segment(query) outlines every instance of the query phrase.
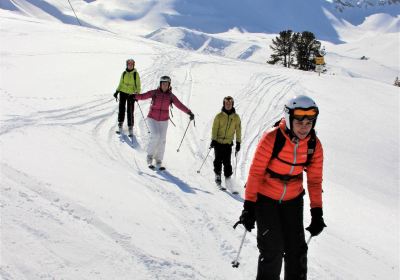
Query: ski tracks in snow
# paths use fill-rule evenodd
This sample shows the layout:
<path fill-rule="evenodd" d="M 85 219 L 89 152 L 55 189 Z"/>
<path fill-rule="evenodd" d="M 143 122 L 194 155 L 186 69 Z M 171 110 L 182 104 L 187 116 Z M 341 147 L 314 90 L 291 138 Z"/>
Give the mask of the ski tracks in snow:
<path fill-rule="evenodd" d="M 256 146 L 263 133 L 273 126 L 273 124 L 283 116 L 283 105 L 287 98 L 296 93 L 297 84 L 299 80 L 282 75 L 272 75 L 264 72 L 254 74 L 246 85 L 239 93 L 235 105 L 240 113 L 242 121 L 242 136 L 243 140 L 241 153 L 239 153 L 238 167 L 241 175 L 241 178 L 245 180 L 245 173 L 248 167 L 245 165 L 250 163 Z"/>
<path fill-rule="evenodd" d="M 209 279 L 205 277 L 197 278 L 203 274 L 188 263 L 152 256 L 135 245 L 134 238 L 130 234 L 122 233 L 101 219 L 92 211 L 73 200 L 51 190 L 51 184 L 39 181 L 25 173 L 15 169 L 5 164 L 1 164 L 2 172 L 6 177 L 6 181 L 13 187 L 2 186 L 3 197 L 0 206 L 3 210 L 9 208 L 11 214 L 11 208 L 16 207 L 25 212 L 25 216 L 39 216 L 43 225 L 54 224 L 59 227 L 69 227 L 80 228 L 74 234 L 79 238 L 95 240 L 107 243 L 107 251 L 116 251 L 115 247 L 120 247 L 133 262 L 129 266 L 135 269 L 135 275 L 144 279 L 172 279 L 167 275 L 173 275 L 179 279 Z M 3 223 L 22 228 L 27 235 L 31 235 L 37 240 L 44 240 L 46 250 L 40 249 L 47 255 L 43 259 L 56 258 L 52 264 L 61 270 L 68 266 L 80 267 L 80 263 L 73 263 L 69 260 L 62 257 L 62 252 L 58 252 L 51 249 L 53 243 L 68 242 L 72 240 L 62 240 L 63 234 L 56 236 L 60 228 L 55 233 L 34 224 L 27 224 L 19 217 L 9 214 Z M 107 252 L 108 256 L 100 252 L 95 252 L 105 259 L 119 258 L 113 261 L 119 265 L 118 260 L 125 256 L 117 257 L 118 252 Z M 29 277 L 33 275 L 39 276 L 37 271 L 31 271 L 24 269 L 21 273 Z M 7 275 L 7 267 L 1 267 L 1 274 Z M 122 276 L 129 278 L 133 271 Z M 18 193 L 19 199 L 11 198 Z M 97 271 L 99 277 L 105 276 Z M 110 243 L 115 245 L 110 250 Z M 172 254 L 179 254 L 177 251 Z M 52 277 L 49 273 L 48 277 Z"/>
<path fill-rule="evenodd" d="M 39 111 L 25 116 L 21 115 L 15 116 L 1 121 L 0 132 L 0 136 L 11 132 L 17 129 L 35 126 L 68 126 L 81 125 L 100 120 L 100 121 L 114 114 L 115 108 L 108 105 L 113 101 L 108 98 L 102 97 L 104 98 L 98 98 L 81 104 L 58 109 Z"/>

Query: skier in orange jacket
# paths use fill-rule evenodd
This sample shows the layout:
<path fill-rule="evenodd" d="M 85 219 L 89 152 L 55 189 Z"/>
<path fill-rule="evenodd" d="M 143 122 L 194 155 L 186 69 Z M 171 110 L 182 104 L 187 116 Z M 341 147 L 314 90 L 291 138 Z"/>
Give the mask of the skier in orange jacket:
<path fill-rule="evenodd" d="M 307 246 L 305 239 L 303 220 L 303 196 L 305 192 L 303 185 L 303 170 L 307 175 L 307 186 L 310 199 L 312 220 L 310 226 L 306 228 L 313 236 L 318 235 L 326 226 L 323 219 L 322 198 L 323 149 L 320 141 L 316 135 L 314 129 L 319 112 L 317 105 L 310 97 L 299 95 L 290 99 L 284 107 L 284 117 L 279 124 L 265 133 L 258 144 L 249 172 L 246 186 L 244 207 L 238 222 L 243 224 L 248 231 L 252 230 L 257 221 L 257 242 L 260 253 L 258 263 L 257 280 L 279 280 L 283 258 L 285 262 L 285 280 L 299 280 L 307 279 Z"/>

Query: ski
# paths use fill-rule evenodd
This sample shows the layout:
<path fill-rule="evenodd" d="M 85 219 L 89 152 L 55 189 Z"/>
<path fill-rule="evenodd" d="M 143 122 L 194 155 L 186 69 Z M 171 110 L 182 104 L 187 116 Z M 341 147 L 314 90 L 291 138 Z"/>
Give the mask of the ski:
<path fill-rule="evenodd" d="M 222 191 L 226 191 L 226 188 L 222 186 L 222 185 L 217 183 L 217 185 L 218 189 Z"/>
<path fill-rule="evenodd" d="M 157 167 L 153 165 L 150 165 L 148 166 L 151 170 L 156 171 L 165 171 L 166 169 L 166 168 L 162 166 L 162 167 L 157 168 Z"/>

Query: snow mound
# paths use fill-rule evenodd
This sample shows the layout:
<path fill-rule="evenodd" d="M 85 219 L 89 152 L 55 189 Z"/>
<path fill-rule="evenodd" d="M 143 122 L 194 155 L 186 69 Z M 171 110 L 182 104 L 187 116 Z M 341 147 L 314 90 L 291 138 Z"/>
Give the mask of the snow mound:
<path fill-rule="evenodd" d="M 229 47 L 233 42 L 216 38 L 207 34 L 200 32 L 190 30 L 183 28 L 161 28 L 144 37 L 157 41 L 164 43 L 184 49 L 200 51 L 205 53 L 218 54 L 223 54 L 225 48 Z"/>
<path fill-rule="evenodd" d="M 214 54 L 234 58 L 242 59 L 244 60 L 249 59 L 258 51 L 262 49 L 259 45 L 240 42 L 240 41 L 218 38 L 218 35 L 212 35 L 205 33 L 184 28 L 172 27 L 161 28 L 145 36 L 146 38 L 163 43 L 187 50 L 192 50 L 207 54 Z"/>
<path fill-rule="evenodd" d="M 365 20 L 359 27 L 365 30 L 375 30 L 376 32 L 385 33 L 393 33 L 400 32 L 400 16 L 394 17 L 390 15 L 381 13 L 377 14 L 375 14 L 367 17 Z"/>

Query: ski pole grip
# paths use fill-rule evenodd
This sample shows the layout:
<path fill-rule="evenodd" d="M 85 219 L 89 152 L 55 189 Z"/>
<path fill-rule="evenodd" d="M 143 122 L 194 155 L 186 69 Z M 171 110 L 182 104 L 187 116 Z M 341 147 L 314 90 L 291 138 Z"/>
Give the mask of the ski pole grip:
<path fill-rule="evenodd" d="M 235 230 L 236 228 L 240 223 L 241 225 L 241 221 L 240 220 L 234 224 L 233 227 Z"/>

